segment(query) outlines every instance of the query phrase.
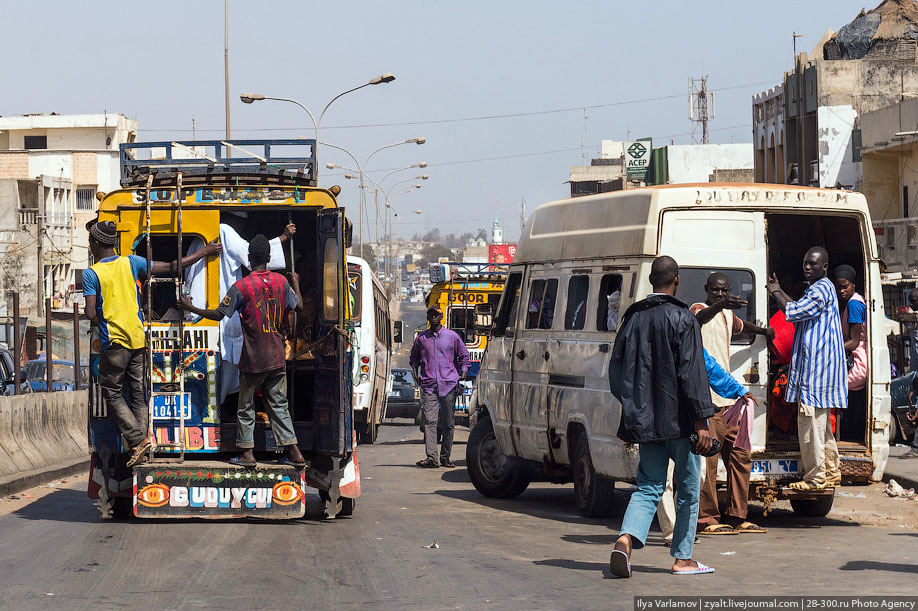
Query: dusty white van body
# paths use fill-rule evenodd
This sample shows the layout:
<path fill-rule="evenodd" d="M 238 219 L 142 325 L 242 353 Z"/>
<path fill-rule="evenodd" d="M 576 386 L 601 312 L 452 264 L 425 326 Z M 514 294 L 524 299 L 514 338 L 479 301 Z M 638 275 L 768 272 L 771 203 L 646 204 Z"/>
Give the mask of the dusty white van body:
<path fill-rule="evenodd" d="M 469 471 L 477 488 L 490 496 L 512 496 L 526 489 L 534 462 L 555 481 L 574 478 L 577 507 L 587 516 L 608 513 L 613 480 L 635 481 L 638 448 L 617 439 L 621 404 L 609 393 L 608 369 L 615 332 L 609 329 L 610 294 L 619 286 L 618 314 L 651 292 L 649 272 L 652 259 L 664 253 L 674 257 L 681 267 L 679 298 L 688 303 L 704 300 L 704 280 L 712 270 L 726 271 L 733 279 L 733 293 L 743 295 L 751 304 L 737 315 L 764 326 L 776 308 L 764 289 L 767 275 L 778 270 L 801 270 L 803 255 L 810 246 L 824 245 L 830 253 L 830 269 L 841 262 L 851 264 L 858 272 L 857 289 L 866 299 L 870 367 L 863 435 L 839 443 L 846 479 L 880 479 L 888 456 L 889 391 L 890 373 L 877 249 L 865 198 L 859 193 L 782 185 L 702 184 L 644 188 L 550 202 L 536 209 L 525 226 L 498 310 L 494 313 L 493 334 L 482 363 L 477 389 L 479 431 L 469 439 Z M 763 336 L 739 335 L 732 343 L 730 370 L 760 401 L 754 417 L 752 490 L 749 498 L 782 497 L 782 483 L 797 478 L 802 470 L 797 439 L 781 438 L 769 429 L 767 393 L 771 387 L 769 350 Z M 831 497 L 799 500 L 793 505 L 800 513 L 825 514 L 831 507 Z"/>

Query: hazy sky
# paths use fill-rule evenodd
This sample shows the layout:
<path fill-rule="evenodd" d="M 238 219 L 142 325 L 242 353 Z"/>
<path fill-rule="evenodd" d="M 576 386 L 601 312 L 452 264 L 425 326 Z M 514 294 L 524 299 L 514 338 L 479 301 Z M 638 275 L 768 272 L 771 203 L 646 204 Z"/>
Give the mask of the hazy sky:
<path fill-rule="evenodd" d="M 428 168 L 397 173 L 382 186 L 426 172 L 430 177 L 420 190 L 393 196 L 393 206 L 402 212 L 404 237 L 437 225 L 445 233 L 488 228 L 496 215 L 504 221 L 506 238 L 519 236 L 519 201 L 525 199 L 528 212 L 543 202 L 568 196 L 569 166 L 581 164 L 585 129 L 590 156 L 598 156 L 600 141 L 653 136 L 655 145 L 690 142 L 687 94 L 689 76 L 707 75 L 716 95 L 716 116 L 711 125 L 713 143 L 751 141 L 751 96 L 778 83 L 792 64 L 792 32 L 803 33 L 797 49 L 809 51 L 827 28 L 838 29 L 856 17 L 865 0 L 682 1 L 508 2 L 387 1 L 313 2 L 230 0 L 230 80 L 233 139 L 314 136 L 307 114 L 292 104 L 270 101 L 242 104 L 237 95 L 245 91 L 298 99 L 316 115 L 337 94 L 382 73 L 393 72 L 398 80 L 351 93 L 332 104 L 323 121 L 319 139 L 346 147 L 362 160 L 376 147 L 418 136 L 427 137 L 427 144 L 393 147 L 375 155 L 364 168 L 378 181 L 387 171 L 426 160 Z M 191 139 L 193 118 L 198 139 L 224 137 L 223 1 L 215 0 L 7 2 L 1 11 L 5 34 L 0 38 L 3 82 L 0 115 L 31 113 L 122 113 L 138 120 L 140 141 Z M 345 154 L 320 147 L 321 186 L 342 185 L 341 202 L 350 210 L 356 207 L 357 185 L 324 163 L 353 164 Z"/>

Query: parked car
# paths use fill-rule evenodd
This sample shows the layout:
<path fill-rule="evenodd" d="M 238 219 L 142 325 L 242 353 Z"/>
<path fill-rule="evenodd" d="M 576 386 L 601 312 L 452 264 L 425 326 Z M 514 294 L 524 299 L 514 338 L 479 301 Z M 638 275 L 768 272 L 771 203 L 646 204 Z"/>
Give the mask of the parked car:
<path fill-rule="evenodd" d="M 410 369 L 398 368 L 393 368 L 390 373 L 391 379 L 391 389 L 389 393 L 386 415 L 390 417 L 402 417 L 415 418 L 420 409 L 420 388 L 417 384 Z"/>
<path fill-rule="evenodd" d="M 14 363 L 13 354 L 7 348 L 0 346 L 0 394 L 5 395 L 10 395 L 15 394 L 14 389 Z"/>
<path fill-rule="evenodd" d="M 46 363 L 44 358 L 29 361 L 24 364 L 20 377 L 24 381 L 22 391 L 27 392 L 47 392 Z M 52 391 L 74 390 L 74 365 L 73 361 L 53 359 L 53 374 Z M 87 388 L 88 382 L 88 366 L 84 365 L 81 368 L 81 381 L 80 388 Z"/>

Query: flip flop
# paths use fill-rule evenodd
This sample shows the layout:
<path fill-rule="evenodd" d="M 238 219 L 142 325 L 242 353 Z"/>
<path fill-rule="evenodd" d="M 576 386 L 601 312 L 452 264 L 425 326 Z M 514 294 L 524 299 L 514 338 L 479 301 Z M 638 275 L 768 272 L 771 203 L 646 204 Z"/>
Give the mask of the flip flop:
<path fill-rule="evenodd" d="M 679 571 L 673 570 L 671 574 L 678 575 L 692 575 L 714 573 L 715 569 L 711 567 L 705 565 L 700 562 L 696 561 L 697 569 L 693 570 L 685 571 Z"/>
<path fill-rule="evenodd" d="M 734 528 L 738 533 L 766 533 L 767 529 L 751 522 L 747 521 L 744 521 Z"/>
<path fill-rule="evenodd" d="M 238 457 L 233 457 L 228 461 L 231 465 L 238 466 L 246 468 L 254 468 L 257 466 L 257 462 L 244 462 Z"/>
<path fill-rule="evenodd" d="M 706 535 L 733 535 L 738 534 L 738 531 L 731 526 L 724 524 L 712 524 L 705 527 L 699 534 Z"/>
<path fill-rule="evenodd" d="M 279 465 L 286 466 L 291 466 L 295 468 L 302 468 L 306 466 L 306 461 L 300 462 L 296 462 L 292 461 L 289 457 L 285 456 L 277 461 Z"/>
<path fill-rule="evenodd" d="M 632 570 L 628 555 L 623 551 L 615 549 L 614 548 L 610 556 L 610 570 L 612 574 L 620 578 L 630 578 L 632 575 Z"/>

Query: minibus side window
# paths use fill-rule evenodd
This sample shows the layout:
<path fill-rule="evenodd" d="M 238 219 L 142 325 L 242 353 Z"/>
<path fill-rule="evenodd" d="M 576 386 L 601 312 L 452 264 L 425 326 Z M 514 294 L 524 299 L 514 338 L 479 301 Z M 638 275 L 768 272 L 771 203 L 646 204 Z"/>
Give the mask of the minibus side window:
<path fill-rule="evenodd" d="M 497 336 L 512 335 L 516 322 L 520 292 L 522 273 L 510 273 L 497 309 L 497 315 L 495 319 L 494 326 L 493 335 Z"/>
<path fill-rule="evenodd" d="M 623 279 L 620 274 L 606 274 L 601 278 L 598 298 L 597 319 L 597 330 L 601 331 L 612 332 L 616 332 L 620 317 L 619 311 L 621 300 L 621 294 Z"/>
<path fill-rule="evenodd" d="M 581 330 L 584 328 L 587 309 L 587 301 L 589 289 L 589 277 L 585 275 L 576 275 L 571 277 L 568 284 L 566 312 L 565 317 L 565 330 Z"/>
<path fill-rule="evenodd" d="M 526 329 L 551 329 L 553 321 L 555 302 L 557 294 L 558 280 L 554 279 L 545 280 L 539 279 L 533 281 L 530 286 Z"/>

